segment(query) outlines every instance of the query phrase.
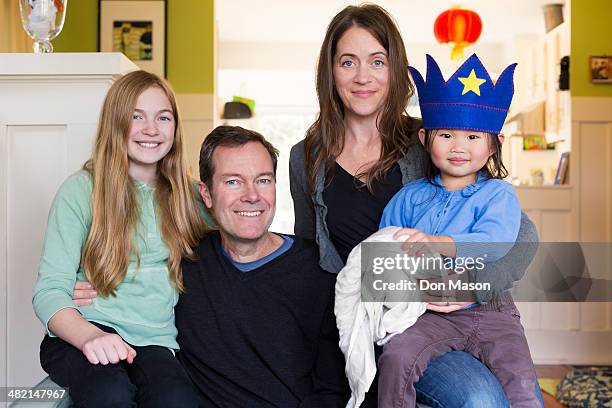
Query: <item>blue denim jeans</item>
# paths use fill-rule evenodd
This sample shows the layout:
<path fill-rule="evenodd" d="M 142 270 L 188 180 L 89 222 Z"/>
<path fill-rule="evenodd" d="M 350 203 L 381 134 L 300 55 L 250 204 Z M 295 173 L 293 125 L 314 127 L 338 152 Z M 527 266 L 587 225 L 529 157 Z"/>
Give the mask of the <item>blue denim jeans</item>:
<path fill-rule="evenodd" d="M 486 366 L 466 352 L 460 351 L 451 351 L 431 361 L 429 365 L 416 385 L 417 395 L 417 401 L 432 408 L 506 408 L 510 407 L 500 383 Z M 536 382 L 537 394 L 543 407 L 543 402 L 539 387 Z"/>
<path fill-rule="evenodd" d="M 451 351 L 431 361 L 416 385 L 417 395 L 417 401 L 433 408 L 493 408 L 510 408 L 500 383 L 487 367 L 468 353 L 461 351 Z"/>

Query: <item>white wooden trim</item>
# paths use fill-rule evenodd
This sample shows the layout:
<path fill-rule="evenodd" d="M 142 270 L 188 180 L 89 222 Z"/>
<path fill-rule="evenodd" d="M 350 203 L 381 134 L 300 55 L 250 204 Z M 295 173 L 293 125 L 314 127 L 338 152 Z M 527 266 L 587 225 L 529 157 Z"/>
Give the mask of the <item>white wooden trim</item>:
<path fill-rule="evenodd" d="M 608 330 L 602 331 L 582 331 L 560 330 L 525 330 L 535 364 L 562 364 L 585 365 L 607 365 L 612 363 L 612 358 L 610 354 L 610 344 L 612 344 L 612 332 Z M 536 355 L 533 350 L 539 350 Z"/>
<path fill-rule="evenodd" d="M 7 199 L 7 189 L 8 185 L 7 174 L 8 165 L 7 160 L 0 160 L 0 387 L 6 386 L 7 378 L 7 364 L 8 358 L 7 339 L 6 335 L 8 318 L 7 311 L 7 304 L 8 300 L 7 291 L 7 267 L 8 257 L 7 250 L 8 240 L 7 236 L 8 226 Z M 7 142 L 7 128 L 5 124 L 0 123 L 0 158 L 6 158 L 8 155 Z"/>
<path fill-rule="evenodd" d="M 44 54 L 22 53 L 1 53 L 0 76 L 12 80 L 31 77 L 50 77 L 67 76 L 72 77 L 81 75 L 90 76 L 118 76 L 139 68 L 121 53 L 97 53 L 54 53 Z"/>
<path fill-rule="evenodd" d="M 205 136 L 211 132 L 217 122 L 215 116 L 215 95 L 211 94 L 177 94 L 177 102 L 181 116 L 184 135 L 185 154 L 188 167 L 192 177 L 199 179 L 199 153 L 201 144 Z"/>
<path fill-rule="evenodd" d="M 602 97 L 572 97 L 572 122 L 608 122 L 612 121 L 612 98 Z"/>

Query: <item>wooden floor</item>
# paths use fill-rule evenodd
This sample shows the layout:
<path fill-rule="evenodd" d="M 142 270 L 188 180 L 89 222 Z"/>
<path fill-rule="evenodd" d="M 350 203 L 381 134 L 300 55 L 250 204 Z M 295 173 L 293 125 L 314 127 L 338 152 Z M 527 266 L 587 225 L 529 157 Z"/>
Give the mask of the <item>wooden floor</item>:
<path fill-rule="evenodd" d="M 559 365 L 536 365 L 535 368 L 537 374 L 539 378 L 549 378 L 560 379 L 564 377 L 568 372 L 572 370 L 573 366 Z"/>

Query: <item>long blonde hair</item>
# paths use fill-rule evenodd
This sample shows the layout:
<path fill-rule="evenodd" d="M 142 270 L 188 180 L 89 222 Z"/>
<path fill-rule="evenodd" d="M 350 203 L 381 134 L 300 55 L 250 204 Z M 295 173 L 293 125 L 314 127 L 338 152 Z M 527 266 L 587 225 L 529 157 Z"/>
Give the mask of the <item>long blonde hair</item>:
<path fill-rule="evenodd" d="M 170 282 L 178 291 L 183 291 L 181 264 L 182 257 L 195 258 L 193 249 L 206 229 L 195 202 L 195 191 L 187 174 L 183 156 L 183 136 L 174 93 L 164 80 L 153 74 L 143 71 L 134 71 L 117 80 L 110 88 L 103 103 L 92 157 L 83 165 L 93 178 L 92 204 L 92 222 L 82 256 L 82 264 L 87 278 L 101 296 L 115 295 L 115 289 L 125 278 L 131 254 L 135 255 L 140 263 L 140 257 L 132 242 L 140 210 L 133 181 L 128 174 L 129 164 L 127 150 L 127 141 L 136 102 L 142 92 L 152 87 L 158 87 L 165 93 L 171 105 L 176 125 L 173 145 L 164 158 L 158 163 L 155 196 L 162 237 L 169 250 L 168 268 Z"/>

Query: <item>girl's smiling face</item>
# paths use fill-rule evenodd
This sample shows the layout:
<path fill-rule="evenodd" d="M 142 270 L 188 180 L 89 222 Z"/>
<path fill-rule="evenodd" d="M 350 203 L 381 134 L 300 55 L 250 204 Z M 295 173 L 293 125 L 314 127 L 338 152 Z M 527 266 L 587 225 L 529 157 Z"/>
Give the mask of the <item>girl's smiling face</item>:
<path fill-rule="evenodd" d="M 155 179 L 158 162 L 163 159 L 173 146 L 175 130 L 175 119 L 171 104 L 163 90 L 155 86 L 147 89 L 141 93 L 137 100 L 133 114 L 127 142 L 127 148 L 129 163 L 129 173 L 132 178 L 145 182 L 149 182 Z"/>
<path fill-rule="evenodd" d="M 441 181 L 447 189 L 459 189 L 477 181 L 477 174 L 487 163 L 493 153 L 491 137 L 488 133 L 473 131 L 445 129 L 431 130 L 429 148 L 429 152 L 432 162 L 440 171 Z M 419 133 L 420 141 L 425 145 L 425 132 L 422 128 Z M 501 144 L 504 135 L 498 135 Z"/>

